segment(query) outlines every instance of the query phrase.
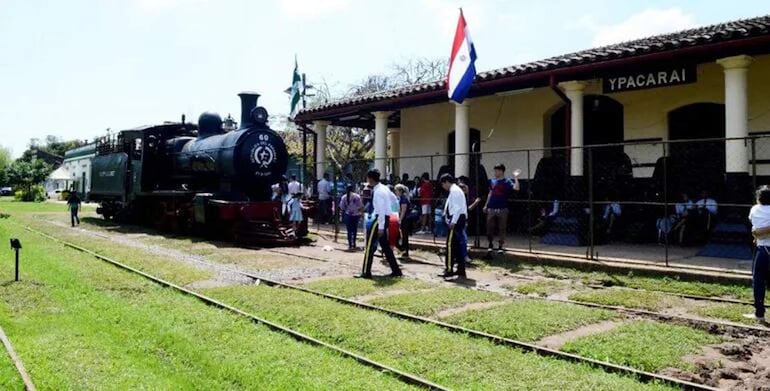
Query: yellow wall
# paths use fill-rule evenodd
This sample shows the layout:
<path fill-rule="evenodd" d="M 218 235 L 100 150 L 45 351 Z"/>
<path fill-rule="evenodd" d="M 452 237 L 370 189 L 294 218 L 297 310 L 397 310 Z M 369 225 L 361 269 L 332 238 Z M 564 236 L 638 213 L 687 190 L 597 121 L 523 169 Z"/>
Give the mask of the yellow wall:
<path fill-rule="evenodd" d="M 523 178 L 528 178 L 526 152 L 495 153 L 491 152 L 524 149 L 535 149 L 547 147 L 544 135 L 550 113 L 560 105 L 560 99 L 548 88 L 540 88 L 506 97 L 494 96 L 470 99 L 470 126 L 481 131 L 483 163 L 489 171 L 495 163 L 501 162 L 511 168 L 520 167 L 524 172 Z M 694 84 L 609 94 L 608 95 L 624 105 L 624 140 L 648 138 L 668 138 L 667 114 L 672 110 L 688 104 L 701 102 L 724 103 L 724 80 L 722 67 L 715 63 L 704 63 L 697 66 L 698 78 Z M 454 106 L 449 102 L 401 110 L 400 150 L 402 158 L 400 170 L 413 176 L 430 170 L 431 158 L 406 158 L 410 156 L 445 154 L 447 150 L 447 134 L 452 131 L 454 122 Z M 749 132 L 770 131 L 770 68 L 770 55 L 756 56 L 748 72 Z M 660 145 L 627 146 L 625 150 L 634 163 L 654 163 L 663 151 Z M 757 142 L 757 158 L 770 160 L 770 139 Z M 586 89 L 585 94 L 601 94 L 601 80 L 592 80 Z M 530 168 L 533 174 L 538 160 L 542 157 L 542 151 L 531 151 L 530 156 Z M 433 174 L 437 174 L 439 166 L 446 163 L 446 157 L 434 157 L 433 162 Z M 638 178 L 652 175 L 652 168 L 638 168 L 633 171 Z M 770 175 L 770 165 L 757 167 L 760 173 Z"/>

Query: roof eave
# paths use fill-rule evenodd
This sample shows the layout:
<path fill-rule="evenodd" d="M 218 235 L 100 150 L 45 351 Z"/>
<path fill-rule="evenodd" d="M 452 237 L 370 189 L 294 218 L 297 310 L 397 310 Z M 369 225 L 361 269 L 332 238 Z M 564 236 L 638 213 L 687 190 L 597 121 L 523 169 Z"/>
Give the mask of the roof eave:
<path fill-rule="evenodd" d="M 650 52 L 626 57 L 607 59 L 572 65 L 556 66 L 547 69 L 483 80 L 476 80 L 470 92 L 470 97 L 488 96 L 498 92 L 518 88 L 546 86 L 552 77 L 559 81 L 578 79 L 588 77 L 593 78 L 596 73 L 609 71 L 630 66 L 638 66 L 660 61 L 680 60 L 686 56 L 696 56 L 696 60 L 705 61 L 740 54 L 749 54 L 766 53 L 770 48 L 770 35 L 750 37 Z M 342 105 L 317 111 L 300 112 L 294 120 L 298 123 L 306 123 L 319 120 L 331 120 L 357 112 L 369 112 L 381 110 L 395 110 L 449 101 L 445 89 L 439 88 L 428 91 L 422 91 L 402 96 Z"/>

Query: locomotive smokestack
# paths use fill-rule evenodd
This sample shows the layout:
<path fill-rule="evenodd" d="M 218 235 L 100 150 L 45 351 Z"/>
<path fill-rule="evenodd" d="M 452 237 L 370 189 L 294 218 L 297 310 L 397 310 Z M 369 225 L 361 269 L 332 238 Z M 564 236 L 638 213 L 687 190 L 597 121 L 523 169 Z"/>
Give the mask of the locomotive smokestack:
<path fill-rule="evenodd" d="M 243 92 L 237 95 L 241 98 L 241 119 L 240 128 L 243 129 L 253 127 L 254 121 L 251 117 L 251 112 L 257 105 L 257 101 L 260 95 L 255 92 Z"/>

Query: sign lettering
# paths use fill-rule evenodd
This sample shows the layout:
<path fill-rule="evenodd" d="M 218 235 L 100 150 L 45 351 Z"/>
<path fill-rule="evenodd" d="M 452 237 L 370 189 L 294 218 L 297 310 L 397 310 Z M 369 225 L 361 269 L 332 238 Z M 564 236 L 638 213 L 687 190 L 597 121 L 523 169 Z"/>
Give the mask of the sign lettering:
<path fill-rule="evenodd" d="M 647 71 L 628 72 L 609 76 L 602 79 L 603 89 L 603 93 L 611 93 L 645 89 L 677 85 L 695 83 L 697 79 L 696 65 L 687 65 Z"/>

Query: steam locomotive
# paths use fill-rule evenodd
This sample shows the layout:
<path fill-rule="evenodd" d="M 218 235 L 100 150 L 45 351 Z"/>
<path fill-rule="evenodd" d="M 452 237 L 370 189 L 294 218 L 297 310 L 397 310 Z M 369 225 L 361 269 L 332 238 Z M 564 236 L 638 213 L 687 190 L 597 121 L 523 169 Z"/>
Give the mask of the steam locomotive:
<path fill-rule="evenodd" d="M 221 237 L 248 244 L 291 244 L 306 234 L 307 223 L 301 224 L 297 232 L 282 217 L 282 203 L 271 201 L 271 185 L 282 180 L 287 170 L 288 154 L 282 138 L 267 126 L 268 114 L 264 107 L 257 106 L 258 94 L 246 92 L 239 94 L 241 101 L 241 121 L 238 130 L 226 131 L 219 115 L 207 112 L 201 115 L 197 125 L 184 122 L 171 122 L 121 131 L 115 137 L 106 137 L 97 141 L 96 156 L 92 162 L 92 183 L 89 199 L 100 204 L 96 211 L 106 219 L 126 222 L 152 224 L 163 230 L 188 231 Z"/>

